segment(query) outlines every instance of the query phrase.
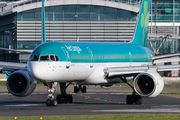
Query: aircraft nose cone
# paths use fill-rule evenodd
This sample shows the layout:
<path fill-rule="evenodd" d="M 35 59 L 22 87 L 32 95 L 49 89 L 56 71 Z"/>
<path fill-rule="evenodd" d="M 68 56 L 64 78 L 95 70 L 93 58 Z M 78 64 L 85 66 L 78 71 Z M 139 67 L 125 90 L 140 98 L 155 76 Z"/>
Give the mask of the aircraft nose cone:
<path fill-rule="evenodd" d="M 31 72 L 33 77 L 38 80 L 42 80 L 46 79 L 47 73 L 47 66 L 45 64 L 37 62 L 31 62 L 30 65 L 30 72 Z"/>

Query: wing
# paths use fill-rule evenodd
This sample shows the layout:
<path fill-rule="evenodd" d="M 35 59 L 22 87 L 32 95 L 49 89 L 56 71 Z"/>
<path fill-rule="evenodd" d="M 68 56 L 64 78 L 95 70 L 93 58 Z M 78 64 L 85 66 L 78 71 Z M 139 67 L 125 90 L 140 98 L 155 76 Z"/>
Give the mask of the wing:
<path fill-rule="evenodd" d="M 23 68 L 27 68 L 27 64 L 20 63 L 6 62 L 0 62 L 0 68 L 1 70 L 14 71 L 19 70 Z"/>
<path fill-rule="evenodd" d="M 8 62 L 0 62 L 0 70 L 14 71 L 19 70 L 23 68 L 27 68 L 27 64 L 22 63 Z M 32 53 L 28 51 L 16 50 L 14 49 L 0 48 L 0 50 L 10 51 L 14 52 L 21 53 L 31 54 Z"/>
<path fill-rule="evenodd" d="M 19 70 L 23 68 L 27 68 L 27 64 L 20 63 L 8 62 L 0 62 L 0 70 L 14 71 Z M 16 50 L 14 49 L 0 48 L 0 50 L 10 51 L 14 52 L 21 53 L 31 54 L 31 52 L 27 51 Z"/>
<path fill-rule="evenodd" d="M 9 51 L 17 52 L 20 53 L 24 53 L 31 54 L 31 52 L 27 51 L 17 50 L 13 49 L 1 48 L 0 49 L 0 50 Z"/>
<path fill-rule="evenodd" d="M 129 67 L 109 67 L 104 69 L 104 73 L 106 77 L 122 76 L 133 76 L 143 72 L 147 70 L 152 69 L 156 71 L 160 71 L 158 72 L 165 71 L 176 70 L 180 70 L 180 65 L 161 65 L 157 66 L 159 65 L 156 65 L 152 66 L 139 66 L 135 67 L 137 66 Z"/>
<path fill-rule="evenodd" d="M 154 69 L 153 70 L 158 72 L 165 71 L 176 70 L 180 70 L 180 66 L 179 64 L 173 65 L 156 65 L 156 63 L 160 63 L 173 62 L 180 62 L 180 57 L 179 59 L 180 54 L 172 54 L 170 55 L 166 55 L 156 56 L 152 57 L 152 64 L 153 64 L 155 65 L 147 66 L 137 66 L 127 67 L 129 66 L 125 67 L 108 67 L 104 69 L 104 71 L 105 77 L 109 77 L 108 78 L 116 76 L 136 76 L 138 74 L 150 69 Z"/>

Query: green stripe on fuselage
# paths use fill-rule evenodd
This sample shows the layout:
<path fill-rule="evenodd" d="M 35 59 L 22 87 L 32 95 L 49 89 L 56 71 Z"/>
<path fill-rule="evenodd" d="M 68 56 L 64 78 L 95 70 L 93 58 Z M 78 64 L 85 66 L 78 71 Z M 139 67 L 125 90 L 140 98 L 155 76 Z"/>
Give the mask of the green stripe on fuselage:
<path fill-rule="evenodd" d="M 60 61 L 67 61 L 67 56 L 63 50 L 64 49 L 69 55 L 69 60 L 72 62 L 150 62 L 151 60 L 151 55 L 153 55 L 153 52 L 150 50 L 141 46 L 132 44 L 131 43 L 111 42 L 48 42 L 39 46 L 34 50 L 32 54 L 41 55 L 47 55 L 49 54 L 58 55 L 60 59 Z"/>

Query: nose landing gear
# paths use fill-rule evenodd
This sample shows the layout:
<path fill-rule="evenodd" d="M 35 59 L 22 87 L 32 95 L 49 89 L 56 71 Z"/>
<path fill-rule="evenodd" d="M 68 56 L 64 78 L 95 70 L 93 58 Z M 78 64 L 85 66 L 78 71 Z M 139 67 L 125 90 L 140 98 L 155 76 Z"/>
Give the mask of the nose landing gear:
<path fill-rule="evenodd" d="M 46 106 L 57 106 L 57 100 L 53 98 L 55 97 L 53 95 L 54 91 L 54 87 L 55 87 L 57 83 L 49 83 L 48 85 L 47 83 L 48 89 L 48 94 L 46 102 Z"/>

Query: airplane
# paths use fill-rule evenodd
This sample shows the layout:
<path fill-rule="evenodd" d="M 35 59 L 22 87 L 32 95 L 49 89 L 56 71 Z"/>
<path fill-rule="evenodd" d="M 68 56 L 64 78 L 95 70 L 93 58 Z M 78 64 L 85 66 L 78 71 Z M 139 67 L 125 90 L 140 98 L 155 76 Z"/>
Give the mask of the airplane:
<path fill-rule="evenodd" d="M 66 41 L 58 42 L 59 41 L 46 42 L 45 28 L 44 9 L 44 0 L 42 0 L 42 43 L 38 46 L 31 52 L 2 48 L 0 48 L 1 50 L 5 50 L 17 52 L 23 52 L 31 54 L 27 63 L 27 64 L 16 63 L 0 62 L 1 69 L 6 70 L 10 70 L 14 72 L 10 74 L 7 80 L 7 88 L 12 95 L 19 97 L 23 97 L 29 95 L 33 92 L 36 87 L 36 82 L 42 82 L 48 89 L 48 94 L 46 102 L 46 106 L 56 106 L 62 103 L 73 103 L 73 98 L 71 94 L 67 94 L 66 90 L 72 82 L 80 86 L 74 86 L 74 92 L 80 92 L 78 91 L 86 92 L 86 85 L 99 85 L 103 87 L 110 87 L 117 83 L 127 83 L 131 87 L 133 91 L 132 95 L 128 95 L 126 99 L 126 104 L 143 104 L 143 98 L 150 98 L 158 96 L 162 91 L 164 87 L 164 81 L 158 72 L 173 70 L 180 70 L 180 65 L 156 65 L 156 63 L 170 61 L 180 61 L 180 58 L 172 58 L 180 55 L 180 54 L 176 54 L 159 56 L 154 56 L 153 51 L 145 47 L 147 40 L 149 18 L 149 14 L 150 10 L 151 0 L 143 0 L 141 6 L 137 21 L 133 39 L 129 42 L 79 42 L 81 41 L 73 42 L 64 42 Z M 60 85 L 60 90 L 61 94 L 58 94 L 55 99 L 53 92 L 58 82 Z M 133 85 L 131 85 L 127 82 L 129 81 L 128 77 L 133 77 Z"/>

